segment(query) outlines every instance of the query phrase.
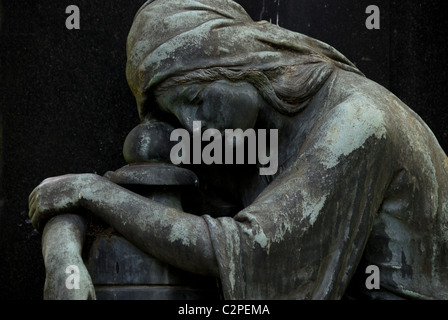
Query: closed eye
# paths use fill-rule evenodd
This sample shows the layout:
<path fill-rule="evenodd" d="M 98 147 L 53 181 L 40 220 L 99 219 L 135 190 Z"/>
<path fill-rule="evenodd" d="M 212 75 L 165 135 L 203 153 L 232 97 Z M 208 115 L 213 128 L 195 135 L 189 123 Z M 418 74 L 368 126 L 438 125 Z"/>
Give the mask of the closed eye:
<path fill-rule="evenodd" d="M 187 91 L 186 94 L 185 98 L 185 102 L 193 106 L 197 106 L 201 105 L 203 100 L 202 97 L 202 93 L 204 89 L 204 87 L 202 86 L 192 86 L 192 88 Z"/>
<path fill-rule="evenodd" d="M 193 106 L 197 106 L 201 105 L 203 100 L 202 97 L 201 92 L 198 92 L 190 102 Z"/>

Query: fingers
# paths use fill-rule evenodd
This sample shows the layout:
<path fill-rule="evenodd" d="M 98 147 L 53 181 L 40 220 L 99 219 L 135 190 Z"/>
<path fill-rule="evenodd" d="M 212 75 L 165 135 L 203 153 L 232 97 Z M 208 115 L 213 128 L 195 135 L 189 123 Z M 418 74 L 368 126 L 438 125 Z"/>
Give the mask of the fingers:
<path fill-rule="evenodd" d="M 28 198 L 29 211 L 28 215 L 34 228 L 39 230 L 41 223 L 48 215 L 47 209 L 46 211 L 47 206 L 45 205 L 46 197 L 48 193 L 48 184 L 52 182 L 55 178 L 47 178 L 40 183 L 30 194 Z"/>
<path fill-rule="evenodd" d="M 29 206 L 30 207 L 31 207 L 31 203 L 35 201 L 37 190 L 37 188 L 35 188 L 30 194 L 28 198 Z"/>
<path fill-rule="evenodd" d="M 31 220 L 33 216 L 36 208 L 36 206 L 38 195 L 38 187 L 31 192 L 28 199 L 29 209 L 29 217 Z"/>
<path fill-rule="evenodd" d="M 35 196 L 30 196 L 29 199 L 29 211 L 28 215 L 31 220 L 31 222 L 33 222 L 33 218 L 35 214 L 36 204 L 36 200 Z"/>
<path fill-rule="evenodd" d="M 44 220 L 65 211 L 70 211 L 78 209 L 79 201 L 79 195 L 84 186 L 90 184 L 92 180 L 89 174 L 78 175 L 68 174 L 61 176 L 48 178 L 42 181 L 30 194 L 28 198 L 29 210 L 28 214 L 34 227 L 38 229 L 40 225 L 44 224 Z"/>
<path fill-rule="evenodd" d="M 39 230 L 40 224 L 40 223 L 45 217 L 41 213 L 39 209 L 40 208 L 42 204 L 39 203 L 40 199 L 39 194 L 40 189 L 39 186 L 33 190 L 29 196 L 29 210 L 28 215 L 31 222 L 31 223 L 35 229 Z"/>
<path fill-rule="evenodd" d="M 29 217 L 32 224 L 35 229 L 38 229 L 39 227 L 39 213 L 38 206 L 34 204 L 30 207 L 29 213 Z"/>
<path fill-rule="evenodd" d="M 93 284 L 89 284 L 89 293 L 87 299 L 88 300 L 96 300 L 96 294 L 95 289 Z"/>
<path fill-rule="evenodd" d="M 29 203 L 30 203 L 35 199 L 37 198 L 38 194 L 42 188 L 43 187 L 48 184 L 58 180 L 65 176 L 60 176 L 62 177 L 52 177 L 44 179 L 38 186 L 33 189 L 28 198 Z"/>

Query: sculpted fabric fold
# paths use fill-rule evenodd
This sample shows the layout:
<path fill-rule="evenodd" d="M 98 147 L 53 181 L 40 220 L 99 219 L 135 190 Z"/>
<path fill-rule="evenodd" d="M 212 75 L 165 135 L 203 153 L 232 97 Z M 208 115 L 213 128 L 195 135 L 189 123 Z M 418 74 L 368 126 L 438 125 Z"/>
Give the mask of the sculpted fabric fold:
<path fill-rule="evenodd" d="M 217 262 L 224 299 L 341 299 L 352 281 L 359 276 L 361 286 L 351 290 L 368 297 L 447 298 L 448 231 L 448 178 L 446 166 L 446 155 L 425 123 L 400 100 L 384 88 L 363 76 L 345 57 L 330 46 L 306 36 L 266 23 L 255 23 L 239 5 L 229 0 L 153 0 L 146 3 L 136 16 L 127 43 L 128 56 L 127 73 L 129 84 L 137 100 L 140 116 L 150 115 L 149 96 L 156 86 L 175 83 L 178 75 L 183 80 L 200 69 L 219 68 L 246 75 L 253 71 L 265 76 L 275 96 L 267 105 L 282 114 L 282 121 L 290 126 L 281 135 L 291 143 L 278 153 L 290 154 L 263 190 L 243 203 L 244 209 L 232 217 L 203 216 Z M 368 293 L 365 289 L 365 265 L 376 265 L 381 271 L 381 291 Z M 276 105 L 276 98 L 284 104 L 284 108 Z M 251 189 L 254 184 L 250 184 L 241 191 Z"/>
<path fill-rule="evenodd" d="M 127 48 L 128 59 L 126 72 L 129 85 L 135 96 L 140 111 L 146 100 L 149 90 L 169 77 L 194 70 L 218 67 L 223 67 L 235 70 L 245 70 L 249 69 L 266 70 L 282 66 L 318 62 L 331 62 L 339 67 L 360 73 L 353 64 L 331 46 L 301 34 L 293 32 L 265 22 L 254 22 L 241 6 L 231 0 L 176 0 L 170 1 L 150 0 L 137 13 L 128 37 Z"/>

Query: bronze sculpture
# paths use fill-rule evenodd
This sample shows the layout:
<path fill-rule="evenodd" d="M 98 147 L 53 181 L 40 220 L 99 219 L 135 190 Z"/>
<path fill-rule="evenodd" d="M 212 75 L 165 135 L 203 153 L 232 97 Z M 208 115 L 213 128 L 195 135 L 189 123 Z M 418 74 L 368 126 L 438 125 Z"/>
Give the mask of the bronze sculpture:
<path fill-rule="evenodd" d="M 79 215 L 62 215 L 83 209 L 109 224 L 127 239 L 146 252 L 170 264 L 191 272 L 220 278 L 225 299 L 341 299 L 355 273 L 364 264 L 377 265 L 381 271 L 381 291 L 374 294 L 381 298 L 447 298 L 447 271 L 448 159 L 429 129 L 418 116 L 387 90 L 367 79 L 343 55 L 324 43 L 270 24 L 253 22 L 239 5 L 229 0 L 166 1 L 154 0 L 146 3 L 137 14 L 128 38 L 128 81 L 137 101 L 139 113 L 143 123 L 158 120 L 180 125 L 191 130 L 193 120 L 202 120 L 207 128 L 276 128 L 279 133 L 279 170 L 274 176 L 262 177 L 251 166 L 245 170 L 217 166 L 204 169 L 200 177 L 213 186 L 219 184 L 229 190 L 241 210 L 228 216 L 195 215 L 146 199 L 102 177 L 94 175 L 70 175 L 47 179 L 30 194 L 30 216 L 36 227 L 43 228 L 46 221 L 56 215 L 45 227 L 43 246 L 47 269 L 49 297 L 55 297 L 66 288 L 56 289 L 62 283 L 51 279 L 67 255 L 77 256 L 79 265 L 83 224 Z M 94 296 L 93 288 L 86 279 L 83 297 Z M 65 222 L 72 227 L 60 227 Z"/>

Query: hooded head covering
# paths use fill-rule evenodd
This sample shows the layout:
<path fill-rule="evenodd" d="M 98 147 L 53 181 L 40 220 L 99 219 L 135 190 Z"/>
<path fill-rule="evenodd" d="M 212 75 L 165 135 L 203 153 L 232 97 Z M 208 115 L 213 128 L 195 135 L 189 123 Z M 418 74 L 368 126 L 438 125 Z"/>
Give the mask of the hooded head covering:
<path fill-rule="evenodd" d="M 200 69 L 219 67 L 237 70 L 253 69 L 266 70 L 282 66 L 300 64 L 304 56 L 332 62 L 340 67 L 360 73 L 351 62 L 329 45 L 301 34 L 287 30 L 269 23 L 254 22 L 240 5 L 230 0 L 149 0 L 140 9 L 136 15 L 128 37 L 127 46 L 127 64 L 126 73 L 129 85 L 136 98 L 139 111 L 145 103 L 149 90 L 169 77 Z"/>

